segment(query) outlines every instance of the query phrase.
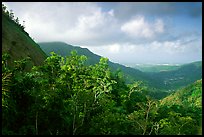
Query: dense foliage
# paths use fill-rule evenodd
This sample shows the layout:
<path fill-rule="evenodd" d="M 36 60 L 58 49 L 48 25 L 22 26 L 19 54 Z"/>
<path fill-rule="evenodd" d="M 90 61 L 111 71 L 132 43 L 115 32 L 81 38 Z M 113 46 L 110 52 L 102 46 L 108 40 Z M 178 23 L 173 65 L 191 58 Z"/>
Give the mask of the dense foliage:
<path fill-rule="evenodd" d="M 148 88 L 142 82 L 126 85 L 121 71 L 112 72 L 109 67 L 107 58 L 101 58 L 97 64 L 93 65 L 85 65 L 86 56 L 79 56 L 76 51 L 72 51 L 71 56 L 63 57 L 52 52 L 50 57 L 47 58 L 42 66 L 34 66 L 30 72 L 24 72 L 26 62 L 29 62 L 29 59 L 15 61 L 15 66 L 10 69 L 7 65 L 8 54 L 2 55 L 2 135 L 9 135 L 13 134 L 22 135 L 78 135 L 76 134 L 100 135 L 104 134 L 111 135 L 160 135 L 187 134 L 192 135 L 197 134 L 201 134 L 201 107 L 192 110 L 192 107 L 196 108 L 196 104 L 190 105 L 180 106 L 174 105 L 170 106 L 153 99 L 148 94 Z M 202 89 L 197 88 L 195 94 L 198 94 Z"/>

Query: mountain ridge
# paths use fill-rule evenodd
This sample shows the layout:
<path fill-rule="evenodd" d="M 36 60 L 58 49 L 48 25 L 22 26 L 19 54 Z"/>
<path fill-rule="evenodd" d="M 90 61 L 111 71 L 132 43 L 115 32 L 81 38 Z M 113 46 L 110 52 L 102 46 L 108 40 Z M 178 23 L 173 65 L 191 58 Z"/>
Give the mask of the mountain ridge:
<path fill-rule="evenodd" d="M 47 55 L 51 55 L 49 53 L 53 51 L 58 54 L 62 56 L 66 56 L 71 54 L 69 53 L 73 50 L 77 50 L 77 52 L 79 55 L 83 55 L 87 56 L 88 60 L 87 59 L 87 64 L 93 64 L 91 65 L 98 63 L 100 59 L 103 56 L 100 56 L 92 52 L 88 49 L 87 48 L 83 48 L 75 46 L 73 46 L 69 44 L 62 42 L 61 41 L 58 45 L 58 42 L 40 42 L 38 43 L 42 49 L 43 50 L 44 50 Z M 129 72 L 136 72 L 138 77 L 141 77 L 137 79 L 139 80 L 143 80 L 143 77 L 145 77 L 145 74 L 139 70 L 135 70 L 134 68 L 127 67 L 122 65 L 118 63 L 114 63 L 110 61 L 108 63 L 111 68 L 115 70 L 120 66 L 122 72 L 126 73 L 128 71 L 126 70 L 127 68 Z M 63 49 L 59 47 L 59 46 L 63 47 Z M 61 45 L 64 44 L 66 45 Z"/>
<path fill-rule="evenodd" d="M 114 63 L 110 61 L 108 63 L 111 69 L 115 71 L 119 68 L 123 72 L 126 77 L 127 83 L 130 83 L 136 81 L 144 81 L 144 83 L 154 88 L 160 89 L 164 90 L 163 89 L 171 91 L 187 85 L 194 82 L 196 80 L 201 78 L 202 72 L 202 65 L 196 65 L 199 67 L 192 67 L 193 63 L 183 65 L 177 70 L 166 72 L 151 73 L 143 72 L 137 69 L 131 67 L 127 67 L 118 63 Z M 98 63 L 101 57 L 101 56 L 98 55 L 90 51 L 90 50 L 86 48 L 82 48 L 78 46 L 73 46 L 64 42 L 39 42 L 40 47 L 44 50 L 47 55 L 49 55 L 49 53 L 53 51 L 58 54 L 62 56 L 65 56 L 70 55 L 71 50 L 77 50 L 78 54 L 80 55 L 84 55 L 88 57 L 88 61 L 87 59 L 88 64 L 92 64 Z M 180 75 L 184 77 L 184 76 L 189 80 L 187 81 L 182 82 L 182 79 L 178 79 L 178 82 L 171 83 L 172 81 L 171 82 L 172 77 L 179 77 Z M 194 76 L 189 73 L 189 72 L 193 71 L 191 70 L 192 68 L 196 75 L 196 77 L 192 79 L 194 80 L 189 79 Z M 203 62 L 200 62 L 196 64 L 200 64 Z M 176 88 L 174 88 L 174 85 L 176 85 Z"/>

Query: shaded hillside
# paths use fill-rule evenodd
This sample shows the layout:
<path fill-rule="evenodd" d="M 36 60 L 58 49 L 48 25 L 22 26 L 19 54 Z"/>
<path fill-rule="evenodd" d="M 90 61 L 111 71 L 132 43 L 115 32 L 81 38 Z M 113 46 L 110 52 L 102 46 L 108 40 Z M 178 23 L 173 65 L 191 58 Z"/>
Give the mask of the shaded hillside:
<path fill-rule="evenodd" d="M 90 51 L 86 48 L 82 48 L 80 47 L 74 46 L 61 42 L 41 42 L 43 43 L 38 43 L 44 52 L 49 56 L 50 56 L 50 52 L 54 51 L 56 53 L 62 56 L 66 56 L 71 54 L 69 53 L 73 50 L 76 50 L 79 55 L 83 55 L 87 56 L 87 64 L 90 65 L 96 64 L 100 60 L 101 56 L 95 54 Z M 115 71 L 119 68 L 125 75 L 127 83 L 133 82 L 135 80 L 140 80 L 148 82 L 148 76 L 144 73 L 138 70 L 128 67 L 126 67 L 117 63 L 114 63 L 109 61 L 108 63 L 111 68 Z"/>
<path fill-rule="evenodd" d="M 195 62 L 187 64 L 180 66 L 180 68 L 176 70 L 162 72 L 154 73 L 148 73 L 149 75 L 152 79 L 156 79 L 157 80 L 153 81 L 154 85 L 161 88 L 170 90 L 175 89 L 177 89 L 181 87 L 185 87 L 185 86 L 194 82 L 197 80 L 202 78 L 202 61 L 197 61 L 199 62 Z"/>
<path fill-rule="evenodd" d="M 9 66 L 13 66 L 13 61 L 16 60 L 22 59 L 28 57 L 32 58 L 31 59 L 31 64 L 30 62 L 29 67 L 30 69 L 32 65 L 41 65 L 47 56 L 41 49 L 29 36 L 21 27 L 8 17 L 6 14 L 2 13 L 2 53 L 7 53 L 10 55 L 10 59 L 8 60 L 8 64 Z"/>

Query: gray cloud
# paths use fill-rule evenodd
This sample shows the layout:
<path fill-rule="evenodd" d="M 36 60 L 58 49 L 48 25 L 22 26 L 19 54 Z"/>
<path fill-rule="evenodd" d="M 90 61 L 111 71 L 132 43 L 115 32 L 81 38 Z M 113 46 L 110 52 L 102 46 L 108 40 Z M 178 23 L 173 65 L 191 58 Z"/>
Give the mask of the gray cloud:
<path fill-rule="evenodd" d="M 202 14 L 202 7 L 201 3 L 185 2 L 148 2 L 150 3 L 144 2 L 122 2 L 120 3 L 115 3 L 115 5 L 117 5 L 115 9 L 115 13 L 116 17 L 124 20 L 128 19 L 132 16 L 135 16 L 135 14 L 149 15 L 154 16 L 172 16 L 185 15 L 193 17 L 200 17 Z"/>

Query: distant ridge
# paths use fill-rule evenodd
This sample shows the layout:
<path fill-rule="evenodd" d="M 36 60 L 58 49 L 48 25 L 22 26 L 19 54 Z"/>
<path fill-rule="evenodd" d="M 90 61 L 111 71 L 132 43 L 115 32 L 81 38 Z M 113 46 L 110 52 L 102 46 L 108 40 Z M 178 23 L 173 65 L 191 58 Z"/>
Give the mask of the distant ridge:
<path fill-rule="evenodd" d="M 143 81 L 150 86 L 157 89 L 167 90 L 171 91 L 179 88 L 187 86 L 187 85 L 192 83 L 201 78 L 202 78 L 202 61 L 183 65 L 176 69 L 175 70 L 158 72 L 156 73 L 151 73 L 143 72 L 137 69 L 129 67 L 124 66 L 117 63 L 112 63 L 114 62 L 108 61 L 109 65 L 112 70 L 116 71 L 118 68 L 124 73 L 126 80 L 127 83 L 131 83 L 134 81 Z M 58 54 L 62 56 L 65 56 L 70 55 L 71 50 L 75 50 L 77 51 L 79 55 L 84 55 L 88 57 L 87 64 L 93 64 L 98 63 L 101 57 L 101 56 L 95 54 L 90 51 L 86 48 L 83 48 L 64 43 L 65 42 L 40 42 L 42 43 L 38 43 L 42 49 L 49 57 L 49 53 L 53 51 Z"/>
<path fill-rule="evenodd" d="M 91 65 L 98 63 L 101 57 L 102 56 L 97 55 L 93 53 L 89 50 L 87 48 L 83 48 L 75 46 L 70 45 L 63 42 L 41 42 L 39 43 L 38 43 L 44 52 L 48 55 L 50 55 L 50 52 L 54 51 L 56 53 L 62 56 L 66 56 L 71 54 L 69 53 L 73 50 L 76 50 L 79 55 L 83 55 L 87 56 L 88 60 L 87 59 L 87 64 L 93 64 Z M 127 78 L 128 82 L 132 82 L 134 80 L 140 80 L 144 81 L 149 82 L 147 81 L 148 77 L 146 74 L 140 71 L 130 67 L 126 67 L 117 63 L 114 63 L 110 61 L 108 63 L 111 68 L 111 69 L 116 70 L 119 68 L 121 69 L 123 73 L 127 75 Z"/>

